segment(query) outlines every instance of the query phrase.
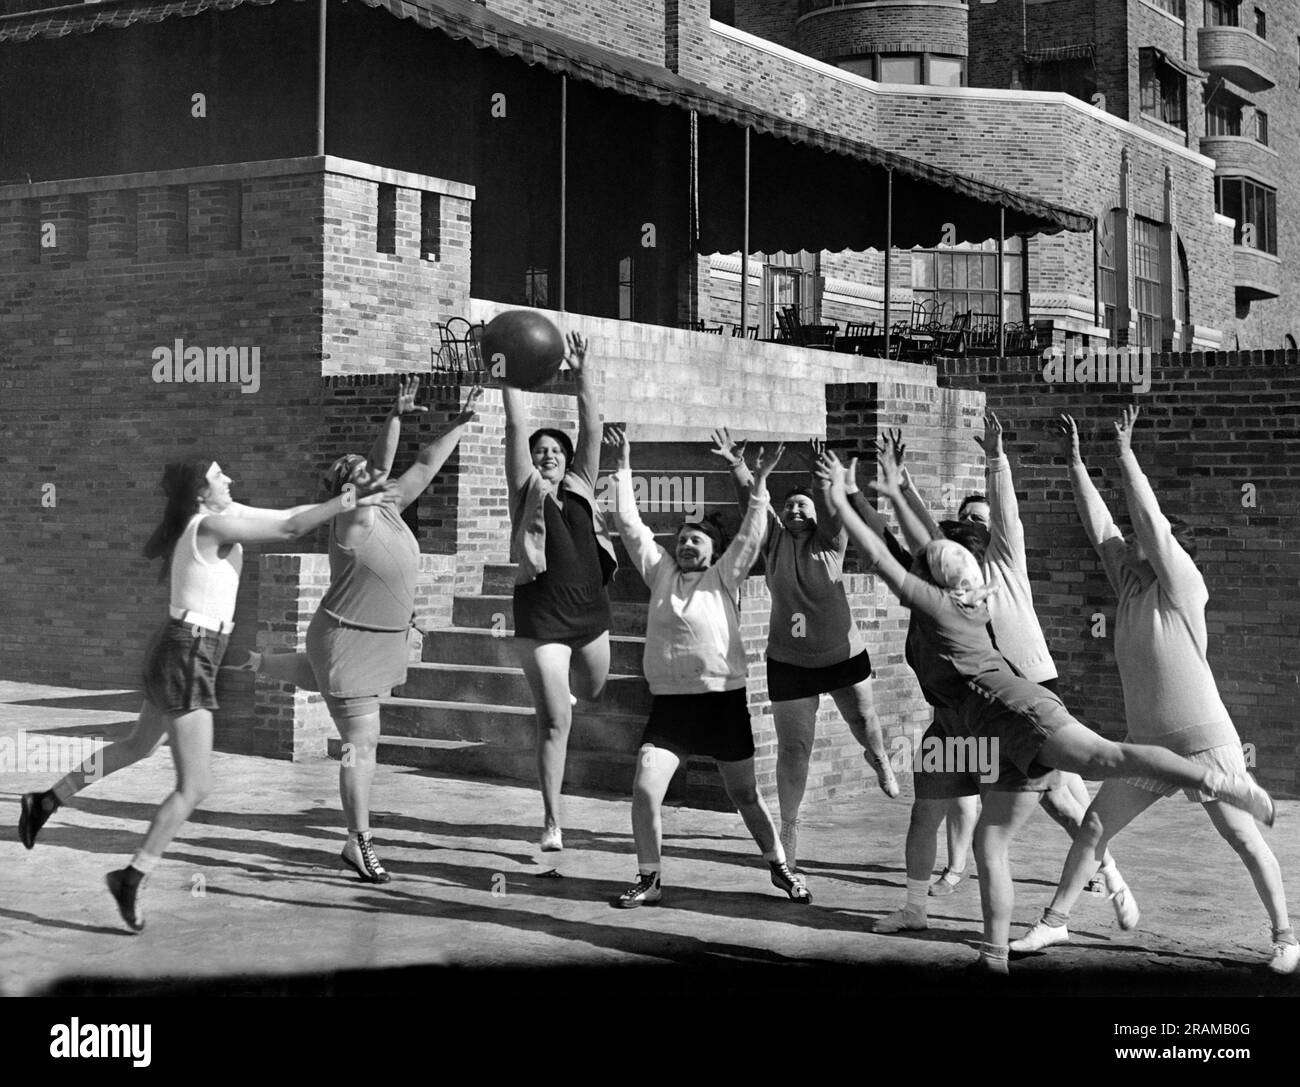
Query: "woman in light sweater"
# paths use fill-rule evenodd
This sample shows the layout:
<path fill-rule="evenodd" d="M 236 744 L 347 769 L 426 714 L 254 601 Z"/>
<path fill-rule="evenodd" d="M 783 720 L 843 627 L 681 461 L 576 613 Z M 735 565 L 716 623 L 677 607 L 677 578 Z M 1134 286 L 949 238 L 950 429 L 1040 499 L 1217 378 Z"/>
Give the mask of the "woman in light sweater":
<path fill-rule="evenodd" d="M 780 836 L 788 865 L 796 865 L 798 819 L 806 784 L 822 693 L 830 694 L 887 796 L 896 797 L 900 788 L 886 755 L 881 724 L 875 708 L 871 683 L 872 667 L 864 638 L 852 616 L 843 583 L 843 563 L 849 539 L 827 499 L 825 487 L 815 481 L 812 487 L 796 487 L 786 495 L 780 515 L 768 507 L 761 550 L 771 599 L 767 653 L 768 690 L 778 742 L 776 776 L 781 823 Z M 715 432 L 715 453 L 730 463 L 743 506 L 747 504 L 753 477 L 725 428 Z M 814 438 L 810 443 L 814 463 L 824 444 Z"/>
<path fill-rule="evenodd" d="M 761 450 L 748 507 L 735 539 L 726 547 L 719 529 L 711 522 L 685 523 L 679 528 L 673 554 L 658 544 L 637 511 L 630 471 L 630 444 L 621 428 L 609 428 L 609 443 L 621 449 L 614 516 L 627 551 L 651 591 L 643 669 L 654 700 L 642 740 L 633 790 L 632 822 L 638 862 L 638 880 L 612 903 L 624 909 L 661 901 L 661 803 L 677 767 L 691 754 L 714 757 L 725 786 L 769 866 L 772 883 L 798 902 L 811 902 L 803 877 L 790 871 L 771 816 L 757 788 L 753 763 L 754 747 L 746 696 L 747 665 L 738 609 L 738 591 L 758 556 L 769 506 L 767 479 L 781 457 L 782 447 L 766 458 Z"/>
<path fill-rule="evenodd" d="M 1247 775 L 1240 737 L 1220 697 L 1208 662 L 1205 612 L 1209 593 L 1195 561 L 1195 543 L 1185 523 L 1165 516 L 1130 446 L 1138 409 L 1133 406 L 1116 423 L 1117 453 L 1133 534 L 1122 537 L 1081 459 L 1076 425 L 1069 415 L 1060 416 L 1079 516 L 1118 597 L 1114 651 L 1123 689 L 1129 737 L 1135 742 L 1160 745 L 1222 775 Z M 1177 791 L 1175 786 L 1146 776 L 1106 780 L 1087 814 L 1067 860 L 1054 899 L 1040 920 L 1010 946 L 1016 951 L 1036 951 L 1068 940 L 1067 916 L 1098 859 L 1102 857 L 1111 838 L 1156 801 Z M 1270 917 L 1273 933 L 1271 970 L 1290 974 L 1300 962 L 1300 946 L 1289 923 L 1280 866 L 1248 814 L 1218 802 L 1214 794 L 1188 787 L 1187 798 L 1201 803 L 1217 831 L 1240 856 Z"/>

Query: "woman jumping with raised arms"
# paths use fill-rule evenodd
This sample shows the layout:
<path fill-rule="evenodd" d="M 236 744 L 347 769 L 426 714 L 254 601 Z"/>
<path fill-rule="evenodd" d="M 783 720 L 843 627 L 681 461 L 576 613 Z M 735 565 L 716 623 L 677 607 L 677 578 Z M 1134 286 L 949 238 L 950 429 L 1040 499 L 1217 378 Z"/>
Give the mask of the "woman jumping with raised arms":
<path fill-rule="evenodd" d="M 1207 659 L 1206 584 L 1195 562 L 1196 543 L 1187 524 L 1162 514 L 1156 497 L 1130 446 L 1138 408 L 1127 409 L 1115 427 L 1119 463 L 1133 534 L 1123 538 L 1081 460 L 1076 422 L 1062 414 L 1060 424 L 1080 519 L 1119 598 L 1113 647 L 1123 689 L 1129 737 L 1175 751 L 1210 771 L 1244 777 L 1247 772 L 1240 737 L 1221 699 Z M 1147 775 L 1106 781 L 1085 815 L 1083 826 L 1068 856 L 1057 892 L 1042 918 L 1010 946 L 1017 951 L 1036 951 L 1068 940 L 1067 916 L 1111 839 L 1149 806 L 1178 790 L 1176 784 Z M 1273 941 L 1271 970 L 1290 974 L 1300 962 L 1300 946 L 1290 925 L 1279 863 L 1252 819 L 1220 802 L 1212 791 L 1184 787 L 1188 799 L 1201 803 L 1215 828 L 1241 858 L 1271 919 Z"/>
<path fill-rule="evenodd" d="M 1108 742 L 1071 716 L 1058 696 L 1017 674 L 993 645 L 988 629 L 987 590 L 979 563 L 969 551 L 948 539 L 929 542 L 908 574 L 892 556 L 883 541 L 857 516 L 846 494 L 843 465 L 830 453 L 823 455 L 820 473 L 829 481 L 831 500 L 851 537 L 885 583 L 913 613 L 906 654 L 929 700 L 955 712 L 957 723 L 976 739 L 997 737 L 1001 761 L 1029 778 L 1062 768 L 1093 779 L 1141 775 L 1177 786 L 1202 789 L 1272 825 L 1275 812 L 1271 798 L 1248 777 L 1194 763 L 1161 747 Z M 1007 851 L 1017 829 L 1016 825 L 987 826 L 975 834 L 985 932 L 978 967 L 990 972 L 1006 973 L 1011 913 L 1014 894 Z"/>
<path fill-rule="evenodd" d="M 638 515 L 630 471 L 630 444 L 622 430 L 611 426 L 608 441 L 620 449 L 615 515 L 622 540 L 651 593 L 644 656 L 644 673 L 654 699 L 641 743 L 633 795 L 632 818 L 638 865 L 638 880 L 612 903 L 626 909 L 661 901 L 661 803 L 676 769 L 691 754 L 714 757 L 726 788 L 769 866 L 771 882 L 796 902 L 811 902 L 804 878 L 789 869 L 776 829 L 755 781 L 754 747 L 746 696 L 747 665 L 738 609 L 739 588 L 758 557 L 768 513 L 767 479 L 781 457 L 782 447 L 766 458 L 761 449 L 747 509 L 735 539 L 726 547 L 721 531 L 712 521 L 686 522 L 678 529 L 673 554 L 660 545 Z"/>
<path fill-rule="evenodd" d="M 506 419 L 506 478 L 512 529 L 510 557 L 518 566 L 513 603 L 515 646 L 532 694 L 537 716 L 537 763 L 544 810 L 541 850 L 562 850 L 561 796 L 575 693 L 588 701 L 601 697 L 609 674 L 611 613 L 607 585 L 618 564 L 595 496 L 602 432 L 600 414 L 589 369 L 587 341 L 575 331 L 568 336 L 566 362 L 578 381 L 579 432 L 576 449 L 565 431 L 541 427 L 526 438 L 522 394 L 509 386 L 501 388 Z"/>

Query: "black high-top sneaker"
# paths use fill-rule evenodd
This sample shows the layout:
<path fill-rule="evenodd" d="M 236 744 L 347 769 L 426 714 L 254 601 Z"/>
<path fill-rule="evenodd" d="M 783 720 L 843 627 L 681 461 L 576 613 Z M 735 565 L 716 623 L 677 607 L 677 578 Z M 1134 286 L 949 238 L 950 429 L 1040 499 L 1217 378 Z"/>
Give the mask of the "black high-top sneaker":
<path fill-rule="evenodd" d="M 389 882 L 391 878 L 378 859 L 373 848 L 370 832 L 359 832 L 349 838 L 341 854 L 343 860 L 349 864 L 358 874 L 363 881 L 380 884 Z"/>

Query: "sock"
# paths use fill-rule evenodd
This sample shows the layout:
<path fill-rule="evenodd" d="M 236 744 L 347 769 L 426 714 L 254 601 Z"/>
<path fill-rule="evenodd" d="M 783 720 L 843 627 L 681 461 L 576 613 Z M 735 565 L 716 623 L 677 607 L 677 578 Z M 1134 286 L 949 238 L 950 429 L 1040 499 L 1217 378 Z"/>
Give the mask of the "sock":
<path fill-rule="evenodd" d="M 1068 912 L 1059 911 L 1051 907 L 1047 907 L 1044 912 L 1040 921 L 1048 927 L 1062 927 L 1066 925 L 1068 921 Z"/>
<path fill-rule="evenodd" d="M 643 863 L 638 860 L 638 874 L 650 875 L 648 874 L 661 875 L 662 866 L 661 862 L 651 863 Z"/>
<path fill-rule="evenodd" d="M 953 867 L 950 865 L 947 869 L 947 874 L 954 876 L 962 876 L 966 870 L 966 866 L 964 865 L 960 868 Z"/>
<path fill-rule="evenodd" d="M 1298 941 L 1292 928 L 1288 927 L 1273 930 L 1273 940 L 1277 943 L 1295 945 Z"/>
<path fill-rule="evenodd" d="M 1000 964 L 1005 971 L 1009 957 L 1009 946 L 1005 944 L 999 945 L 984 942 L 980 944 L 979 953 L 982 959 L 989 960 L 991 964 Z"/>
<path fill-rule="evenodd" d="M 770 864 L 775 863 L 785 863 L 786 859 L 783 847 L 778 840 L 777 844 L 773 850 L 762 852 L 762 858 Z"/>
<path fill-rule="evenodd" d="M 361 830 L 351 827 L 347 828 L 347 836 L 349 840 L 353 840 L 359 835 L 367 839 L 372 838 L 372 833 L 369 829 Z"/>
<path fill-rule="evenodd" d="M 132 878 L 130 874 L 132 870 L 138 873 L 141 879 L 152 872 L 160 860 L 158 856 L 148 855 L 141 850 L 136 853 L 127 869 L 128 879 Z"/>
<path fill-rule="evenodd" d="M 928 906 L 928 899 L 929 883 L 928 879 L 915 880 L 908 878 L 906 882 L 907 888 L 906 909 L 913 912 L 926 913 Z"/>
<path fill-rule="evenodd" d="M 43 804 L 53 801 L 53 807 L 49 810 L 54 811 L 78 792 L 79 788 L 78 784 L 71 780 L 73 776 L 71 774 L 60 780 L 53 788 L 40 795 Z M 79 772 L 76 776 L 80 777 Z"/>

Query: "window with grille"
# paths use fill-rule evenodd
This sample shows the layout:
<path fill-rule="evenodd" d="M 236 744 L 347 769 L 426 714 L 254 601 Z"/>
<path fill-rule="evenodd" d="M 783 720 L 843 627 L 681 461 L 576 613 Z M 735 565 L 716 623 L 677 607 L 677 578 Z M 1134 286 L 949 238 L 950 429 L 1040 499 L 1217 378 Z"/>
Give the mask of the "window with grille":
<path fill-rule="evenodd" d="M 1121 213 L 1118 209 L 1112 209 L 1102 220 L 1099 228 L 1097 247 L 1098 268 L 1097 291 L 1102 313 L 1102 323 L 1110 331 L 1111 343 L 1115 342 L 1117 328 L 1116 255 L 1116 242 L 1118 231 L 1118 218 Z"/>
<path fill-rule="evenodd" d="M 912 291 L 917 302 L 932 299 L 947 305 L 947 312 L 953 315 L 969 312 L 977 314 L 997 314 L 997 261 L 996 242 L 990 241 L 976 246 L 964 244 L 957 247 L 912 251 Z M 1022 323 L 1025 319 L 1023 297 L 1023 244 L 1020 236 L 1007 238 L 1004 248 L 1003 263 L 1004 294 L 1001 321 Z"/>
<path fill-rule="evenodd" d="M 1256 109 L 1255 114 L 1255 140 L 1266 147 L 1269 143 L 1268 124 L 1268 114 L 1262 110 Z"/>
<path fill-rule="evenodd" d="M 1164 285 L 1162 274 L 1161 245 L 1163 232 L 1160 223 L 1138 217 L 1134 221 L 1133 267 L 1134 273 L 1134 309 L 1137 315 L 1137 345 L 1158 349 L 1161 345 L 1162 298 Z"/>
<path fill-rule="evenodd" d="M 1207 27 L 1222 26 L 1239 27 L 1240 5 L 1239 0 L 1205 0 L 1204 13 L 1204 22 Z"/>
<path fill-rule="evenodd" d="M 1240 136 L 1242 132 L 1242 113 L 1243 101 L 1228 93 L 1220 88 L 1213 93 L 1205 108 L 1206 132 L 1207 137 L 1226 136 Z"/>
<path fill-rule="evenodd" d="M 1216 211 L 1235 220 L 1234 243 L 1277 255 L 1276 190 L 1244 177 L 1216 177 Z"/>
<path fill-rule="evenodd" d="M 525 293 L 524 304 L 535 307 L 546 308 L 548 304 L 548 269 L 529 266 L 525 272 Z"/>

